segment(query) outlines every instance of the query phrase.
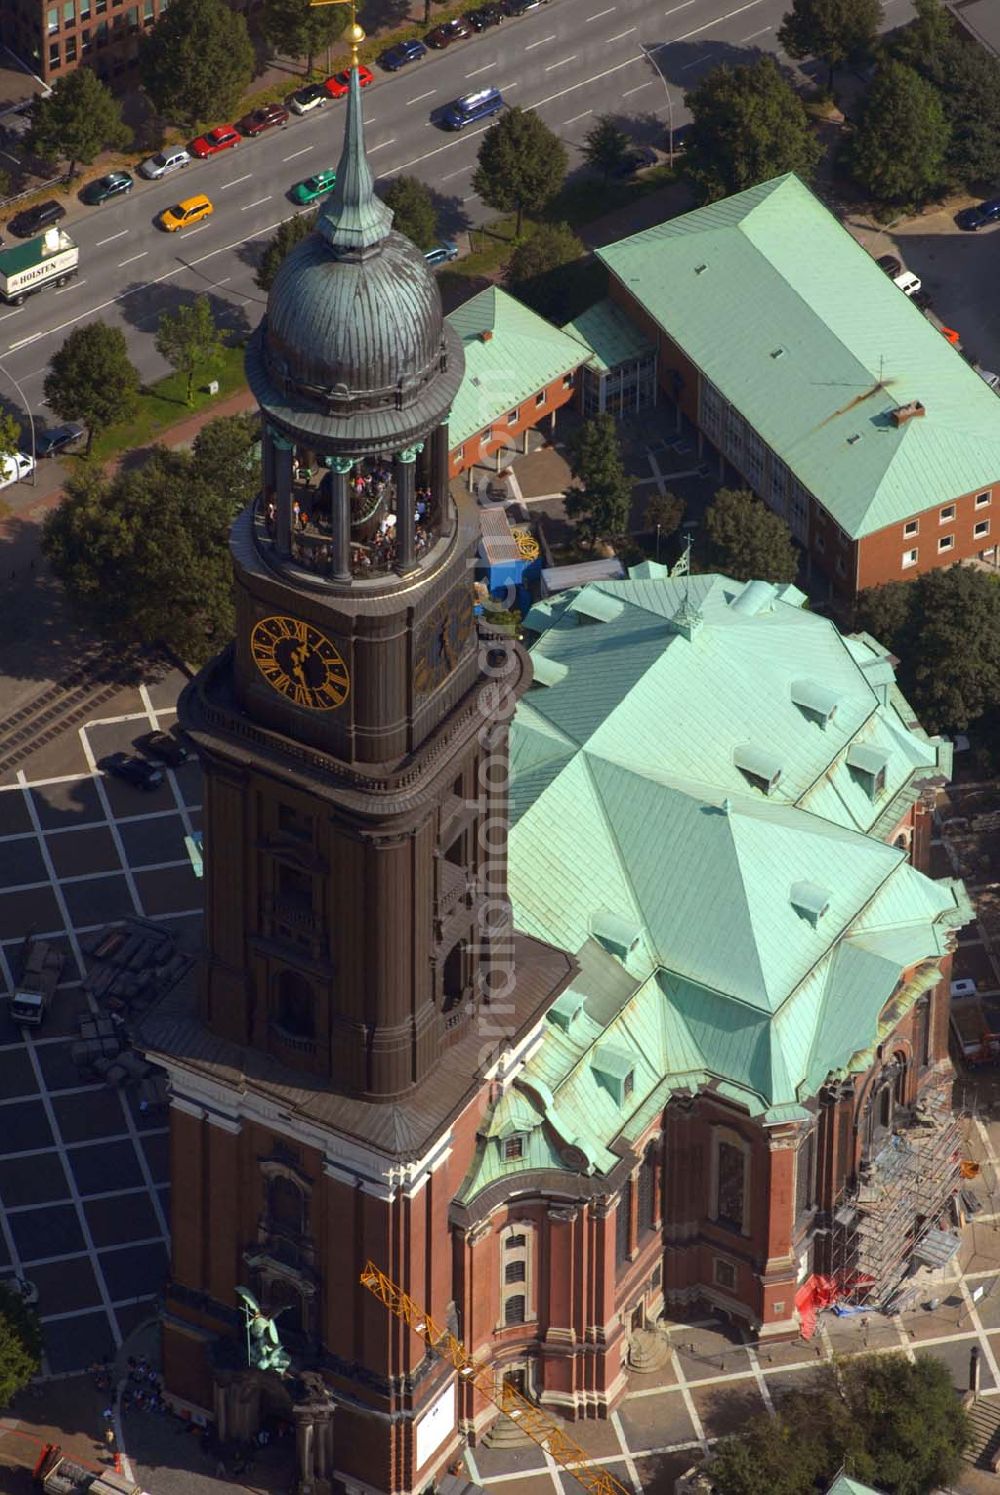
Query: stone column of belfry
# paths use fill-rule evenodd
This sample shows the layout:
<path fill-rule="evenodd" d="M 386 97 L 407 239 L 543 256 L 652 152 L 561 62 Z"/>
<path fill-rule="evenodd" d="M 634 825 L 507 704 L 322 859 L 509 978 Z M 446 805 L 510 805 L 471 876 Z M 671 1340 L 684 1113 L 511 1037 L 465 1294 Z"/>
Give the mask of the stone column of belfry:
<path fill-rule="evenodd" d="M 395 458 L 397 570 L 402 575 L 414 569 L 416 565 L 415 544 L 415 470 L 417 456 L 422 449 L 423 443 L 398 451 Z"/>
<path fill-rule="evenodd" d="M 350 501 L 347 479 L 355 464 L 354 459 L 345 457 L 332 457 L 327 459 L 331 472 L 332 577 L 334 581 L 349 582 L 352 578 L 350 547 Z"/>
<path fill-rule="evenodd" d="M 293 443 L 273 432 L 270 437 L 273 452 L 274 474 L 276 500 L 276 520 L 275 541 L 280 557 L 288 557 L 291 553 L 292 517 L 292 473 Z"/>

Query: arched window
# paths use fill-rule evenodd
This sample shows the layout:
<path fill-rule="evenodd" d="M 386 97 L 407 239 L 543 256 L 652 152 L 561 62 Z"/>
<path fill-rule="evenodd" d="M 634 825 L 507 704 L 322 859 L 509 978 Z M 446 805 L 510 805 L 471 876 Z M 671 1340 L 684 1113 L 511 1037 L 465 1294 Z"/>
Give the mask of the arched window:
<path fill-rule="evenodd" d="M 616 1264 L 620 1269 L 629 1258 L 630 1219 L 633 1182 L 628 1178 L 622 1188 L 617 1205 L 615 1225 L 616 1229 Z"/>
<path fill-rule="evenodd" d="M 281 1316 L 278 1322 L 279 1335 L 287 1330 L 296 1333 L 306 1333 L 307 1324 L 302 1295 L 294 1284 L 282 1277 L 275 1276 L 272 1280 L 267 1295 L 269 1313 L 274 1314 L 281 1310 Z"/>
<path fill-rule="evenodd" d="M 655 1178 L 658 1165 L 658 1151 L 656 1143 L 650 1143 L 645 1152 L 639 1173 L 638 1184 L 638 1225 L 640 1233 L 651 1230 L 656 1226 L 655 1211 Z"/>
<path fill-rule="evenodd" d="M 461 1001 L 464 990 L 464 944 L 460 940 L 451 950 L 445 960 L 443 971 L 443 1012 L 449 1012 Z"/>
<path fill-rule="evenodd" d="M 283 1229 L 298 1235 L 304 1234 L 305 1228 L 305 1199 L 301 1190 L 288 1178 L 280 1173 L 270 1179 L 267 1192 L 268 1219 L 271 1225 L 278 1229 Z"/>
<path fill-rule="evenodd" d="M 277 1018 L 279 1025 L 289 1033 L 298 1037 L 315 1038 L 315 1006 L 313 989 L 310 982 L 298 972 L 287 970 L 281 973 L 278 980 L 278 1009 Z"/>

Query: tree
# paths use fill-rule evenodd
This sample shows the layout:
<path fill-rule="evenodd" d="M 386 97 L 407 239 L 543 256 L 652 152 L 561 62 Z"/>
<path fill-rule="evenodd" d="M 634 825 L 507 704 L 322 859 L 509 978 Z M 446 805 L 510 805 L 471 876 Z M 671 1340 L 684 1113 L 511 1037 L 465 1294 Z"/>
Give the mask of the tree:
<path fill-rule="evenodd" d="M 20 423 L 11 413 L 0 411 L 0 464 L 6 458 L 12 456 L 21 448 L 21 428 Z"/>
<path fill-rule="evenodd" d="M 36 95 L 31 107 L 31 125 L 27 147 L 47 161 L 68 160 L 68 176 L 73 177 L 78 163 L 90 164 L 103 149 L 123 149 L 132 141 L 132 131 L 123 123 L 120 104 L 90 67 L 82 67 L 57 79 L 48 96 Z"/>
<path fill-rule="evenodd" d="M 1000 700 L 1000 578 L 974 568 L 957 565 L 944 569 L 936 568 L 906 583 L 894 583 L 863 592 L 857 610 L 857 626 L 871 633 L 900 660 L 898 672 L 899 685 L 925 727 L 932 731 L 961 732 L 996 708 Z"/>
<path fill-rule="evenodd" d="M 422 180 L 411 176 L 402 175 L 393 178 L 382 195 L 384 202 L 394 212 L 393 227 L 425 252 L 438 241 L 438 215 L 430 189 Z"/>
<path fill-rule="evenodd" d="M 571 471 L 581 487 L 566 490 L 564 505 L 568 517 L 576 521 L 580 534 L 591 546 L 602 536 L 617 539 L 627 533 L 631 496 L 631 482 L 624 468 L 620 443 L 614 421 L 609 414 L 600 414 L 582 425 L 570 440 L 568 453 Z"/>
<path fill-rule="evenodd" d="M 175 0 L 143 37 L 140 45 L 139 64 L 141 83 L 160 114 L 185 127 L 232 113 L 254 75 L 255 56 L 244 17 L 222 0 Z"/>
<path fill-rule="evenodd" d="M 39 1369 L 41 1361 L 42 1339 L 37 1313 L 27 1307 L 19 1294 L 4 1284 L 0 1286 L 0 1408 L 6 1407 L 17 1392 L 27 1385 Z"/>
<path fill-rule="evenodd" d="M 205 467 L 192 454 L 157 447 L 142 467 L 118 473 L 108 481 L 98 472 L 87 471 L 68 480 L 62 504 L 48 515 L 43 529 L 42 548 L 74 607 L 104 636 L 123 647 L 167 645 L 183 658 L 199 664 L 231 636 L 234 624 L 230 559 L 227 541 L 233 510 L 232 496 L 204 478 Z"/>
<path fill-rule="evenodd" d="M 606 181 L 614 170 L 620 168 L 629 152 L 630 144 L 628 137 L 616 124 L 610 115 L 600 115 L 585 136 L 582 153 L 588 164 L 600 171 Z"/>
<path fill-rule="evenodd" d="M 516 211 L 516 237 L 521 237 L 524 211 L 536 212 L 545 206 L 559 190 L 565 178 L 568 162 L 567 153 L 561 141 L 536 114 L 515 107 L 506 111 L 485 133 L 478 155 L 478 164 L 472 180 L 473 189 L 487 205 L 503 212 Z"/>
<path fill-rule="evenodd" d="M 317 219 L 317 210 L 297 215 L 280 223 L 265 247 L 260 263 L 254 275 L 255 284 L 263 291 L 269 291 L 280 267 L 289 252 L 312 232 Z"/>
<path fill-rule="evenodd" d="M 876 200 L 883 203 L 920 204 L 943 184 L 951 133 L 940 98 L 934 87 L 905 65 L 891 60 L 879 69 L 862 106 L 860 119 L 846 150 L 847 164 L 856 182 Z"/>
<path fill-rule="evenodd" d="M 263 35 L 278 52 L 293 58 L 306 57 L 306 71 L 312 73 L 316 53 L 329 46 L 339 37 L 348 21 L 347 6 L 332 4 L 317 7 L 310 4 L 310 0 L 264 0 L 260 20 Z"/>
<path fill-rule="evenodd" d="M 506 282 L 512 293 L 542 315 L 555 322 L 565 321 L 569 314 L 569 301 L 573 291 L 573 280 L 565 274 L 565 268 L 580 259 L 586 252 L 582 242 L 565 223 L 541 223 L 516 247 L 506 268 Z"/>
<path fill-rule="evenodd" d="M 866 1468 L 864 1447 L 829 1370 L 823 1370 L 809 1392 L 795 1392 L 781 1399 L 775 1416 L 763 1413 L 749 1419 L 739 1434 L 721 1440 L 709 1462 L 713 1487 L 721 1495 L 797 1495 L 827 1486 L 830 1476 L 845 1464 L 859 1477 Z"/>
<path fill-rule="evenodd" d="M 129 359 L 124 332 L 99 321 L 76 327 L 54 355 L 44 381 L 45 400 L 60 420 L 81 421 L 89 428 L 86 450 L 88 456 L 95 433 L 130 417 L 137 407 L 139 376 Z"/>
<path fill-rule="evenodd" d="M 675 532 L 680 525 L 686 506 L 685 501 L 668 491 L 652 497 L 647 503 L 643 513 L 643 522 L 647 532 L 656 533 L 662 539 Z"/>
<path fill-rule="evenodd" d="M 971 1431 L 969 1420 L 954 1390 L 949 1368 L 929 1354 L 918 1354 L 912 1362 L 903 1353 L 849 1358 L 840 1365 L 843 1395 L 853 1419 L 864 1438 L 871 1470 L 868 1477 L 873 1485 L 894 1495 L 919 1495 L 948 1486 L 957 1478 Z"/>
<path fill-rule="evenodd" d="M 789 56 L 796 59 L 815 57 L 824 61 L 828 69 L 828 83 L 832 87 L 835 69 L 848 61 L 871 53 L 882 21 L 882 0 L 792 0 L 792 9 L 784 17 L 777 34 L 779 43 Z"/>
<path fill-rule="evenodd" d="M 197 477 L 228 501 L 233 517 L 255 497 L 260 487 L 258 447 L 260 440 L 260 418 L 256 412 L 219 417 L 207 422 L 194 438 L 192 454 Z"/>
<path fill-rule="evenodd" d="M 746 66 L 714 68 L 684 99 L 693 117 L 684 155 L 684 169 L 705 201 L 715 200 L 791 171 L 809 179 L 819 160 L 822 148 L 801 100 L 771 56 L 762 56 Z"/>
<path fill-rule="evenodd" d="M 191 405 L 195 373 L 200 369 L 207 369 L 217 366 L 223 354 L 226 334 L 217 326 L 207 295 L 200 295 L 192 302 L 179 305 L 174 312 L 166 311 L 161 314 L 155 340 L 156 351 L 170 363 L 175 370 L 187 375 L 186 402 Z"/>
<path fill-rule="evenodd" d="M 798 569 L 798 557 L 787 524 L 749 490 L 720 488 L 705 514 L 711 565 L 736 580 L 760 579 L 777 583 L 794 582 Z"/>

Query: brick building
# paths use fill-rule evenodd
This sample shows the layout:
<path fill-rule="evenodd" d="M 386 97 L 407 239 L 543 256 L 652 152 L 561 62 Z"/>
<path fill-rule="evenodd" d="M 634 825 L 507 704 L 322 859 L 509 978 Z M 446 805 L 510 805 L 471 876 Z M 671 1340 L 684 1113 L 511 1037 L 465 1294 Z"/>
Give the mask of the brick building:
<path fill-rule="evenodd" d="M 457 408 L 468 346 L 442 315 L 434 278 L 373 193 L 355 71 L 336 186 L 310 236 L 283 262 L 248 350 L 248 377 L 264 416 L 261 493 L 232 529 L 237 637 L 184 692 L 180 712 L 205 767 L 205 938 L 199 991 L 176 988 L 145 1015 L 138 1041 L 169 1071 L 171 1094 L 172 1264 L 162 1320 L 167 1394 L 243 1437 L 271 1410 L 296 1422 L 301 1489 L 362 1495 L 426 1490 L 493 1413 L 460 1376 L 358 1282 L 370 1259 L 504 1381 L 568 1417 L 606 1417 L 625 1391 L 629 1363 L 649 1367 L 666 1353 L 655 1323 L 664 1306 L 706 1301 L 763 1337 L 795 1334 L 818 1273 L 849 1295 L 884 1300 L 906 1267 L 906 1249 L 942 1211 L 956 1182 L 949 1140 L 948 977 L 955 932 L 971 915 L 961 883 L 926 877 L 931 790 L 949 774 L 949 747 L 919 730 L 875 641 L 843 637 L 792 588 L 706 576 L 676 578 L 648 562 L 623 579 L 570 589 L 535 605 L 524 622 L 530 646 L 475 632 L 470 582 L 479 530 L 469 499 L 449 483 L 449 412 Z M 327 469 L 328 539 L 309 548 L 293 521 L 295 448 L 310 450 Z M 250 1366 L 238 1285 L 275 1313 L 293 1361 L 289 1376 Z M 910 1149 L 924 1183 L 901 1216 L 882 1160 Z"/>
<path fill-rule="evenodd" d="M 733 472 L 785 518 L 808 559 L 842 595 L 967 559 L 997 566 L 1000 532 L 1000 400 L 801 181 L 789 174 L 596 251 L 611 273 L 610 296 L 656 345 L 659 385 L 699 430 L 699 448 L 717 460 L 720 479 Z"/>

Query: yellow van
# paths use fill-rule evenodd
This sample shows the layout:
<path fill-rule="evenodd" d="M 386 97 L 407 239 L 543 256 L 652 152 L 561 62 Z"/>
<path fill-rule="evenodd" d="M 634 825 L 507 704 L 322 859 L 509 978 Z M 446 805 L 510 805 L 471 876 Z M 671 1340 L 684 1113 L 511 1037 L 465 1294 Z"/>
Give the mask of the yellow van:
<path fill-rule="evenodd" d="M 160 216 L 160 224 L 163 229 L 172 232 L 186 228 L 211 215 L 214 210 L 211 201 L 205 195 L 198 195 L 184 200 L 164 210 Z"/>

